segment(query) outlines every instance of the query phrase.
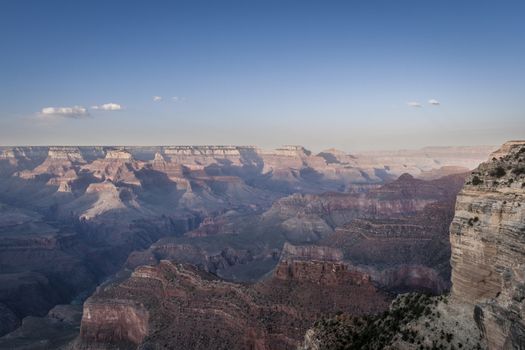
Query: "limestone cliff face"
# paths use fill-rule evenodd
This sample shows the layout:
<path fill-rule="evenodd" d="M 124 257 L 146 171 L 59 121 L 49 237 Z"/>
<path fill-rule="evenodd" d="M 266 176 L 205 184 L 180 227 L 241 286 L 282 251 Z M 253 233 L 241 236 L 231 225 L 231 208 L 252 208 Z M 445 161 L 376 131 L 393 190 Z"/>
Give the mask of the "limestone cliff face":
<path fill-rule="evenodd" d="M 297 260 L 311 260 L 324 261 L 341 262 L 343 259 L 343 253 L 341 249 L 333 248 L 324 246 L 312 245 L 302 245 L 304 246 L 293 245 L 287 242 L 286 242 L 283 247 L 281 254 L 281 261 L 294 259 Z"/>
<path fill-rule="evenodd" d="M 343 254 L 342 250 L 335 248 L 314 245 L 296 246 L 285 242 L 279 263 L 276 267 L 274 273 L 274 277 L 281 280 L 294 281 L 306 281 L 315 284 L 319 284 L 336 286 L 344 283 L 348 283 L 356 285 L 367 284 L 371 284 L 371 280 L 369 275 L 356 270 L 350 269 L 348 264 L 343 261 Z"/>
<path fill-rule="evenodd" d="M 85 163 L 78 147 L 50 147 L 48 153 L 47 158 L 38 166 L 31 170 L 26 170 L 16 173 L 16 176 L 27 180 L 32 179 L 36 179 L 39 177 L 50 177 L 46 184 L 49 185 L 56 186 L 58 192 L 71 192 L 71 184 L 78 179 L 78 166 Z"/>
<path fill-rule="evenodd" d="M 143 305 L 138 304 L 125 300 L 112 300 L 105 303 L 100 303 L 86 302 L 84 306 L 84 310 L 80 332 L 81 339 L 90 339 L 77 347 L 80 349 L 90 349 L 93 343 L 106 343 L 111 342 L 126 347 L 132 347 L 142 342 L 148 331 L 148 324 L 149 314 Z"/>
<path fill-rule="evenodd" d="M 452 295 L 465 303 L 476 303 L 475 318 L 485 337 L 490 349 L 523 349 L 525 345 L 525 301 L 525 224 L 525 141 L 515 141 L 507 143 L 499 150 L 492 155 L 490 160 L 482 164 L 474 171 L 457 197 L 455 216 L 451 225 L 452 270 Z"/>

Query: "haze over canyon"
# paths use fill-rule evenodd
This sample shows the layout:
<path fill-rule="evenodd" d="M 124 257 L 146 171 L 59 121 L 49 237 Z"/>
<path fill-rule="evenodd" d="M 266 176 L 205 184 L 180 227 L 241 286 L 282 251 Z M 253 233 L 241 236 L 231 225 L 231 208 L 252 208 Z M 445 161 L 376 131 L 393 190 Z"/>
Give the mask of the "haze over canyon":
<path fill-rule="evenodd" d="M 222 349 L 294 349 L 299 347 L 309 327 L 337 314 L 363 318 L 388 312 L 391 301 L 400 293 L 446 294 L 452 286 L 456 295 L 463 284 L 474 283 L 474 276 L 457 261 L 459 244 L 450 245 L 449 227 L 454 216 L 462 215 L 455 198 L 475 183 L 476 188 L 484 188 L 495 170 L 469 172 L 486 159 L 497 147 L 429 147 L 424 149 L 350 154 L 333 149 L 314 154 L 300 146 L 287 146 L 274 150 L 235 146 L 79 147 L 2 147 L 0 157 L 0 266 L 1 348 L 35 349 L 58 348 L 94 349 L 119 348 Z M 499 165 L 509 180 L 512 197 L 521 191 L 522 141 L 507 144 L 492 158 L 512 159 L 512 165 Z M 465 219 L 469 228 L 486 222 L 479 216 Z M 477 287 L 467 286 L 465 290 L 472 294 Z M 454 218 L 452 230 L 461 222 Z"/>

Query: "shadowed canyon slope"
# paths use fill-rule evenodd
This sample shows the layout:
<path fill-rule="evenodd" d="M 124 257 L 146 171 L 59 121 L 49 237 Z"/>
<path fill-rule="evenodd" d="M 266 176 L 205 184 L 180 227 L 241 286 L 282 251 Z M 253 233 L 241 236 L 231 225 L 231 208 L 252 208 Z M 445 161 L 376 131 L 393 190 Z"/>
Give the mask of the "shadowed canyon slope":
<path fill-rule="evenodd" d="M 255 281 L 265 275 L 275 266 L 279 252 L 285 243 L 308 244 L 314 249 L 318 246 L 337 248 L 346 264 L 370 274 L 375 282 L 392 291 L 418 290 L 439 293 L 449 288 L 450 275 L 450 253 L 448 227 L 453 215 L 455 196 L 464 182 L 464 175 L 458 174 L 431 181 L 418 180 L 407 174 L 397 180 L 364 193 L 295 194 L 278 200 L 264 213 L 242 213 L 228 212 L 211 220 L 204 221 L 199 228 L 178 237 L 163 238 L 144 251 L 131 253 L 126 264 L 131 268 L 146 264 L 157 264 L 162 258 L 194 264 L 223 278 L 238 281 Z"/>

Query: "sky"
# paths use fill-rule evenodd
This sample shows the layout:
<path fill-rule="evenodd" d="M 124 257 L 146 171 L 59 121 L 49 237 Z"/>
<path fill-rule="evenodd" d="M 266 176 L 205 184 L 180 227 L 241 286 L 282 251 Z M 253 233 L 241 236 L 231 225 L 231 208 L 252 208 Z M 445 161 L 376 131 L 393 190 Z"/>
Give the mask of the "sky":
<path fill-rule="evenodd" d="M 394 149 L 441 145 L 498 145 L 509 139 L 525 139 L 525 1 L 371 0 L 354 1 L 310 0 L 208 0 L 169 1 L 97 0 L 0 0 L 0 145 L 254 145 L 269 149 L 286 144 L 299 144 L 318 151 L 332 147 L 348 151 L 372 149 Z"/>

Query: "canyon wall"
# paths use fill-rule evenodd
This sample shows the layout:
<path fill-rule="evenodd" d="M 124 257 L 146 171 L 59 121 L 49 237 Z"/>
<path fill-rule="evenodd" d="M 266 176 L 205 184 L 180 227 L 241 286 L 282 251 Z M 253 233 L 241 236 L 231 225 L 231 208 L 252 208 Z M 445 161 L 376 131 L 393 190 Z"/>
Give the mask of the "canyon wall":
<path fill-rule="evenodd" d="M 330 314 L 342 309 L 355 314 L 376 313 L 385 309 L 388 303 L 388 297 L 376 289 L 365 276 L 357 272 L 351 272 L 338 263 L 300 260 L 302 274 L 282 274 L 286 267 L 278 267 L 273 275 L 262 281 L 251 285 L 243 285 L 223 281 L 190 265 L 175 264 L 164 260 L 155 266 L 138 267 L 129 278 L 100 288 L 85 303 L 80 335 L 75 345 L 77 349 L 101 348 L 106 349 L 118 347 L 125 349 L 167 347 L 173 349 L 251 349 L 265 350 L 294 349 L 310 324 L 320 314 Z M 280 263 L 288 266 L 294 262 L 288 260 Z M 313 281 L 314 274 L 320 278 Z"/>
<path fill-rule="evenodd" d="M 301 349 L 308 350 L 357 348 L 384 349 L 455 348 L 501 350 L 525 349 L 525 141 L 511 141 L 506 143 L 468 176 L 457 198 L 449 237 L 451 245 L 452 287 L 450 296 L 429 297 L 415 294 L 399 296 L 392 304 L 388 312 L 372 319 L 355 318 L 348 315 L 321 320 L 307 332 Z M 379 225 L 365 225 L 367 234 L 376 237 Z"/>
<path fill-rule="evenodd" d="M 522 349 L 525 345 L 525 303 L 523 302 L 525 294 L 525 141 L 507 142 L 492 155 L 490 160 L 480 165 L 467 180 L 463 190 L 459 193 L 456 206 L 456 214 L 451 226 L 452 263 L 452 295 L 463 302 L 475 304 L 475 314 L 476 320 L 486 339 L 490 349 Z"/>

